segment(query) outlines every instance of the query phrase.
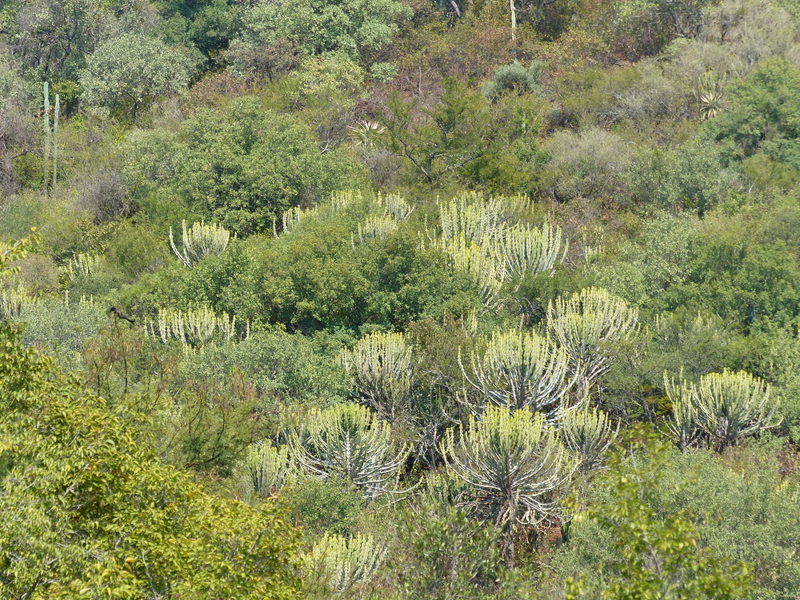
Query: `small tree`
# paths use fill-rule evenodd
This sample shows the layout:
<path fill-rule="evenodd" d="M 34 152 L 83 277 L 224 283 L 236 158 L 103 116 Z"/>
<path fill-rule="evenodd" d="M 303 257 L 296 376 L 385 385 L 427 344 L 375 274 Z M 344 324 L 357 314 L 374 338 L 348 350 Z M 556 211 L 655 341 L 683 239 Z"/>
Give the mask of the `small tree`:
<path fill-rule="evenodd" d="M 575 466 L 566 449 L 560 444 L 556 430 L 546 423 L 542 414 L 533 414 L 528 410 L 511 411 L 500 407 L 489 407 L 479 420 L 471 415 L 468 427 L 458 426 L 459 438 L 457 443 L 453 428 L 446 433 L 442 449 L 449 467 L 478 493 L 472 506 L 503 529 L 505 538 L 504 550 L 508 561 L 513 560 L 514 546 L 513 535 L 519 525 L 537 525 L 555 520 L 560 514 L 559 499 L 574 470 Z"/>
<path fill-rule="evenodd" d="M 230 232 L 220 225 L 212 224 L 206 225 L 203 221 L 193 223 L 191 228 L 187 230 L 186 221 L 182 221 L 182 250 L 178 249 L 175 243 L 171 226 L 169 231 L 170 244 L 174 253 L 185 266 L 190 268 L 203 258 L 210 255 L 218 256 L 222 254 L 228 245 L 230 237 Z"/>
<path fill-rule="evenodd" d="M 350 598 L 360 595 L 360 589 L 372 579 L 386 556 L 386 549 L 375 542 L 372 536 L 359 534 L 349 538 L 327 532 L 314 546 L 309 554 L 305 556 L 306 581 L 313 581 L 336 595 L 346 595 Z"/>
<path fill-rule="evenodd" d="M 352 350 L 342 351 L 341 359 L 345 368 L 353 377 L 355 388 L 359 396 L 381 415 L 391 422 L 398 418 L 409 405 L 414 373 L 414 358 L 412 348 L 406 342 L 403 333 L 387 333 L 375 332 L 364 337 L 356 343 Z"/>
<path fill-rule="evenodd" d="M 611 294 L 606 289 L 590 287 L 576 293 L 567 299 L 560 297 L 548 304 L 547 315 L 547 331 L 569 354 L 573 373 L 580 379 L 584 390 L 609 369 L 611 360 L 604 346 L 621 339 L 631 333 L 636 328 L 638 320 L 638 311 L 634 308 L 629 307 L 625 301 Z"/>
<path fill-rule="evenodd" d="M 743 371 L 732 372 L 726 369 L 719 373 L 712 373 L 702 376 L 698 384 L 687 384 L 680 379 L 677 384 L 665 375 L 665 389 L 675 409 L 671 428 L 682 448 L 690 444 L 699 434 L 719 451 L 739 443 L 743 438 L 777 426 L 782 419 L 776 414 L 778 402 L 770 393 L 770 386 L 761 379 Z"/>
<path fill-rule="evenodd" d="M 552 414 L 560 408 L 560 403 L 571 385 L 567 378 L 569 358 L 566 352 L 545 337 L 519 329 L 512 329 L 502 332 L 494 332 L 485 351 L 481 354 L 475 351 L 470 353 L 469 370 L 465 367 L 459 354 L 459 364 L 465 379 L 480 395 L 483 400 L 512 409 L 528 409 Z"/>
<path fill-rule="evenodd" d="M 323 479 L 334 476 L 344 477 L 360 488 L 365 497 L 373 498 L 386 494 L 398 493 L 396 482 L 409 451 L 407 446 L 398 447 L 391 439 L 391 426 L 387 423 L 379 421 L 367 407 L 354 404 L 338 404 L 322 412 L 316 411 L 309 416 L 308 426 L 293 435 L 290 442 L 292 454 L 302 467 L 312 474 Z"/>
<path fill-rule="evenodd" d="M 194 67 L 193 61 L 187 53 L 166 44 L 158 39 L 137 33 L 127 33 L 117 37 L 113 37 L 99 44 L 94 52 L 88 57 L 86 67 L 80 73 L 80 83 L 82 90 L 82 101 L 90 106 L 134 118 L 159 97 L 184 93 L 188 87 Z"/>
<path fill-rule="evenodd" d="M 274 495 L 285 485 L 291 464 L 287 446 L 275 448 L 269 441 L 260 441 L 249 447 L 243 458 L 236 466 L 234 470 L 234 478 L 245 498 L 254 497 L 269 497 Z"/>
<path fill-rule="evenodd" d="M 560 438 L 565 447 L 580 456 L 580 470 L 585 471 L 590 471 L 601 465 L 605 454 L 615 438 L 617 431 L 611 423 L 607 414 L 595 408 L 567 411 L 560 417 L 558 422 Z"/>

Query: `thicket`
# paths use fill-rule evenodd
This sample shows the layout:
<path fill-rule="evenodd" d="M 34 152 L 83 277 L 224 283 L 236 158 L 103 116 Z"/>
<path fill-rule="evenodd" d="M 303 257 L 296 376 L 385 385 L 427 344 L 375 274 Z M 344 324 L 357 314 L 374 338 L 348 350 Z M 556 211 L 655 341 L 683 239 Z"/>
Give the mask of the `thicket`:
<path fill-rule="evenodd" d="M 12 598 L 243 598 L 532 599 L 719 598 L 787 600 L 798 595 L 800 392 L 800 203 L 800 11 L 779 0 L 442 1 L 10 0 L 0 5 L 0 495 L 0 596 Z"/>

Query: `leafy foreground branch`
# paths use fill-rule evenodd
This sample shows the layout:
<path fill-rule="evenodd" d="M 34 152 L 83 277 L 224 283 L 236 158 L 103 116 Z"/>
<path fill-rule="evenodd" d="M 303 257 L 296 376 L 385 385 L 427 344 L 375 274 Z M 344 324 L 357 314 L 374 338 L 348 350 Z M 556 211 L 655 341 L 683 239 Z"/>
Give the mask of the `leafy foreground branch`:
<path fill-rule="evenodd" d="M 49 359 L 21 346 L 18 335 L 9 324 L 0 324 L 0 491 L 0 584 L 5 598 L 113 598 L 121 600 L 150 598 L 239 599 L 288 599 L 297 597 L 297 535 L 267 501 L 255 509 L 241 502 L 222 500 L 207 493 L 189 477 L 158 462 L 151 454 L 136 445 L 131 431 L 107 408 L 103 400 L 87 393 L 56 370 Z"/>
<path fill-rule="evenodd" d="M 613 551 L 607 556 L 607 564 L 598 564 L 593 574 L 581 573 L 567 579 L 566 600 L 737 600 L 750 597 L 752 577 L 746 565 L 738 562 L 727 564 L 701 543 L 700 532 L 688 513 L 678 510 L 665 515 L 659 513 L 658 482 L 668 457 L 667 445 L 654 443 L 647 450 L 649 456 L 643 456 L 640 448 L 629 458 L 617 453 L 610 462 L 610 470 L 603 483 L 608 486 L 608 495 L 604 500 L 575 516 L 571 528 L 597 528 L 612 541 Z"/>

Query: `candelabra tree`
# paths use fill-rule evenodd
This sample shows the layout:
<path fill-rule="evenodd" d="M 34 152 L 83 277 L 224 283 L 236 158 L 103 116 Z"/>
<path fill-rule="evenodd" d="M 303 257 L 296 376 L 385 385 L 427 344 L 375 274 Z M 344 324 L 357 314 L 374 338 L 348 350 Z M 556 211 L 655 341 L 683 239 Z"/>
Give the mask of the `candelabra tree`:
<path fill-rule="evenodd" d="M 582 396 L 593 382 L 610 368 L 612 362 L 606 346 L 623 338 L 635 330 L 638 322 L 638 311 L 630 306 L 622 299 L 611 294 L 606 289 L 591 287 L 575 293 L 568 298 L 560 297 L 548 304 L 547 315 L 547 333 L 564 348 L 570 357 L 570 368 L 579 383 L 579 396 Z"/>
<path fill-rule="evenodd" d="M 498 262 L 502 267 L 505 278 L 509 279 L 528 273 L 537 273 L 550 272 L 566 250 L 560 227 L 546 223 L 539 227 L 529 227 L 518 225 L 504 229 L 493 247 Z"/>
<path fill-rule="evenodd" d="M 306 471 L 320 478 L 341 477 L 348 479 L 361 490 L 365 497 L 372 498 L 387 494 L 400 494 L 397 484 L 402 467 L 410 451 L 407 445 L 398 445 L 392 440 L 391 427 L 388 423 L 380 421 L 367 407 L 343 402 L 323 411 L 314 411 L 307 420 L 307 426 L 294 433 L 290 439 L 291 454 Z"/>
<path fill-rule="evenodd" d="M 617 429 L 612 424 L 607 414 L 597 408 L 586 408 L 578 410 L 568 410 L 559 416 L 558 427 L 560 438 L 565 447 L 576 454 L 580 461 L 579 466 L 580 470 L 587 472 L 597 468 L 602 464 L 605 454 L 617 435 Z"/>
<path fill-rule="evenodd" d="M 480 401 L 478 405 L 469 400 L 469 395 L 462 396 L 472 405 L 473 409 L 480 408 L 487 402 L 513 409 L 528 409 L 552 415 L 561 408 L 561 402 L 571 385 L 568 376 L 569 357 L 566 352 L 548 339 L 535 333 L 518 329 L 512 329 L 493 333 L 484 352 L 471 351 L 467 368 L 459 352 L 459 362 L 464 378 L 479 395 Z"/>
<path fill-rule="evenodd" d="M 471 416 L 467 426 L 458 426 L 458 437 L 452 428 L 445 437 L 442 449 L 449 469 L 475 490 L 475 498 L 471 503 L 472 508 L 485 517 L 494 521 L 504 532 L 504 552 L 509 561 L 513 560 L 515 534 L 521 526 L 549 524 L 561 516 L 559 502 L 577 465 L 559 440 L 557 431 L 546 422 L 544 416 L 526 409 L 513 412 L 504 407 L 490 407 L 478 418 Z"/>
<path fill-rule="evenodd" d="M 360 339 L 351 350 L 344 350 L 340 356 L 342 364 L 352 377 L 355 389 L 359 397 L 377 411 L 380 416 L 392 422 L 408 412 L 410 406 L 415 367 L 414 352 L 402 333 L 389 333 L 375 332 Z"/>
<path fill-rule="evenodd" d="M 384 561 L 387 549 L 374 541 L 373 536 L 358 534 L 348 538 L 337 534 L 326 533 L 313 547 L 304 559 L 305 575 L 304 580 L 312 587 L 317 586 L 338 596 L 359 597 L 365 585 L 373 579 L 377 570 Z"/>
<path fill-rule="evenodd" d="M 244 456 L 235 467 L 233 476 L 244 498 L 263 497 L 272 497 L 285 485 L 291 466 L 289 452 L 287 447 L 275 447 L 267 441 L 262 441 L 254 444 L 248 448 Z"/>
<path fill-rule="evenodd" d="M 673 405 L 673 417 L 670 427 L 682 449 L 693 443 L 708 443 L 718 451 L 737 444 L 744 438 L 777 426 L 782 420 L 777 414 L 778 401 L 771 393 L 769 384 L 747 372 L 724 369 L 721 373 L 712 373 L 702 376 L 698 383 L 687 384 L 681 376 L 677 382 L 665 375 L 665 389 Z"/>
<path fill-rule="evenodd" d="M 182 249 L 177 248 L 171 227 L 169 234 L 171 247 L 174 253 L 185 266 L 190 268 L 203 258 L 210 255 L 220 256 L 229 243 L 230 233 L 224 227 L 214 224 L 206 224 L 202 222 L 195 222 L 191 227 L 187 229 L 186 221 L 182 221 Z"/>
<path fill-rule="evenodd" d="M 466 193 L 439 205 L 441 235 L 434 243 L 450 257 L 454 269 L 466 273 L 476 285 L 485 304 L 490 307 L 495 305 L 502 286 L 507 282 L 524 274 L 552 271 L 555 264 L 563 255 L 563 240 L 560 228 L 545 224 L 540 228 L 521 225 L 509 225 L 507 214 L 523 203 L 520 198 L 492 198 L 485 200 L 481 195 Z"/>
<path fill-rule="evenodd" d="M 217 315 L 209 306 L 200 306 L 184 310 L 168 309 L 159 309 L 157 319 L 144 325 L 148 334 L 159 338 L 165 343 L 171 340 L 178 340 L 187 351 L 209 343 L 215 340 L 228 341 L 233 339 L 236 335 L 236 317 L 224 313 Z"/>

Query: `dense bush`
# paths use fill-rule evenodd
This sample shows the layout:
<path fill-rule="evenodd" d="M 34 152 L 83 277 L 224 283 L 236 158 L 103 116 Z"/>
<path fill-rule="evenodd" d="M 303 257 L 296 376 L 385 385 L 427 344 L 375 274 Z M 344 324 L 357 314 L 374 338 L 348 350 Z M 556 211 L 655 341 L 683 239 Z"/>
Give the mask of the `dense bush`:
<path fill-rule="evenodd" d="M 126 160 L 125 171 L 135 192 L 141 195 L 158 190 L 182 200 L 195 213 L 217 222 L 240 235 L 272 230 L 273 222 L 283 211 L 293 206 L 314 204 L 335 190 L 350 187 L 359 176 L 359 170 L 340 152 L 321 153 L 306 128 L 293 117 L 272 112 L 253 98 L 239 99 L 223 110 L 200 110 L 194 117 L 183 122 L 176 131 L 142 132 L 132 136 L 125 146 Z"/>
<path fill-rule="evenodd" d="M 796 564 L 800 399 L 800 212 L 797 189 L 800 178 L 800 11 L 795 0 L 408 0 L 0 0 L 0 415 L 0 588 L 18 598 L 275 598 L 424 600 L 718 598 L 789 600 L 800 586 Z"/>

